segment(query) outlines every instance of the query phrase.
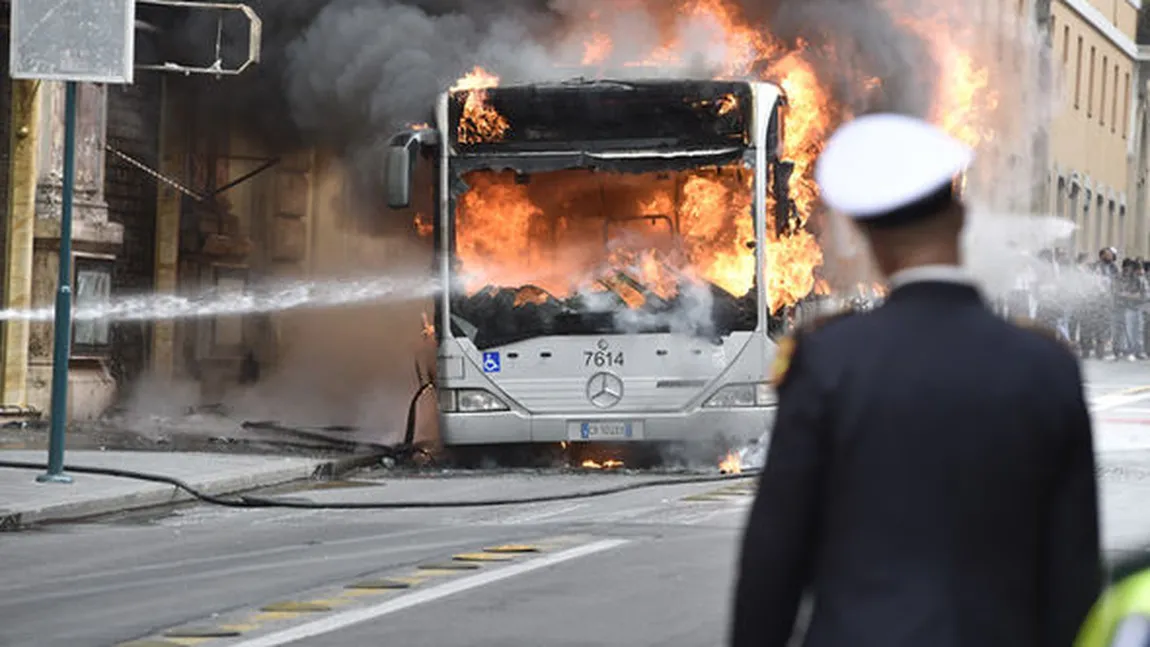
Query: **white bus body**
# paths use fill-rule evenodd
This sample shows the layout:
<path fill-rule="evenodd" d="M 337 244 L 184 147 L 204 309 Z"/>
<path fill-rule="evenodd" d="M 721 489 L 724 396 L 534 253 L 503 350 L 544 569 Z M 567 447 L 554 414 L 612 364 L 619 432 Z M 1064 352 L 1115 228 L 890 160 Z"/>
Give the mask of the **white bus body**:
<path fill-rule="evenodd" d="M 449 446 L 514 443 L 673 442 L 731 446 L 761 437 L 773 424 L 776 398 L 767 380 L 776 348 L 768 332 L 769 317 L 764 276 L 771 259 L 764 257 L 769 204 L 791 206 L 787 195 L 777 196 L 772 188 L 787 185 L 771 175 L 771 170 L 788 164 L 780 160 L 784 98 L 776 85 L 746 82 L 751 97 L 750 132 L 742 152 L 743 166 L 753 175 L 751 209 L 754 221 L 756 281 L 751 291 L 757 311 L 753 329 L 727 331 L 712 338 L 670 331 L 605 334 L 571 334 L 538 336 L 479 348 L 466 324 L 453 314 L 451 290 L 444 290 L 437 303 L 435 321 L 438 349 L 437 387 L 441 413 L 440 432 L 443 443 Z M 392 173 L 410 186 L 412 170 L 403 167 L 402 141 L 433 149 L 437 174 L 437 269 L 445 284 L 453 282 L 455 206 L 451 191 L 457 157 L 449 114 L 450 93 L 444 93 L 437 104 L 435 134 L 411 130 L 407 139 L 393 139 L 394 159 L 389 159 L 389 188 L 396 197 Z M 652 150 L 633 149 L 584 153 L 594 159 L 688 158 L 698 153 L 663 149 Z M 392 206 L 408 206 L 411 188 L 406 199 L 392 197 Z"/>

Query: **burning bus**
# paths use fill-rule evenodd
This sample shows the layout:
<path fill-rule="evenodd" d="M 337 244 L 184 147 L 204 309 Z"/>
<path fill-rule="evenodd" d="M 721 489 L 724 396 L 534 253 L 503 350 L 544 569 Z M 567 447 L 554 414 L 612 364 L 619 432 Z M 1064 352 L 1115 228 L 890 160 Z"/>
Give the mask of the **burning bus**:
<path fill-rule="evenodd" d="M 415 194 L 423 192 L 436 212 L 421 219 L 430 223 L 443 290 L 436 300 L 434 316 L 441 440 L 449 446 L 519 443 L 674 442 L 726 445 L 760 437 L 772 425 L 776 399 L 767 377 L 777 337 L 785 327 L 786 308 L 772 307 L 767 287 L 769 237 L 796 220 L 787 191 L 794 164 L 782 158 L 786 99 L 779 87 L 768 83 L 708 80 L 588 80 L 503 86 L 479 71 L 438 98 L 433 125 L 414 127 L 393 137 L 387 157 L 388 203 L 393 209 L 411 208 Z"/>

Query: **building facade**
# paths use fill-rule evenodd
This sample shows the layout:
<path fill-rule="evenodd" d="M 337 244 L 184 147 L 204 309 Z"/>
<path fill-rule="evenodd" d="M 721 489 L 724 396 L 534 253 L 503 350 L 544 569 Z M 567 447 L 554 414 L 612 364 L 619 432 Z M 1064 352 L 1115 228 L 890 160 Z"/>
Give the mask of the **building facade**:
<path fill-rule="evenodd" d="M 140 70 L 131 86 L 79 85 L 74 223 L 73 291 L 76 310 L 137 296 L 141 315 L 126 321 L 74 321 L 70 358 L 68 412 L 73 421 L 95 419 L 134 396 L 136 404 L 167 404 L 166 414 L 219 405 L 227 399 L 259 419 L 306 419 L 317 424 L 372 426 L 381 437 L 402 426 L 407 402 L 418 385 L 413 350 L 423 347 L 421 314 L 431 310 L 426 299 L 325 310 L 168 317 L 147 302 L 149 295 L 188 296 L 248 292 L 251 286 L 280 282 L 332 284 L 356 272 L 378 276 L 431 266 L 430 245 L 414 228 L 414 213 L 372 214 L 351 199 L 349 174 L 334 155 L 318 149 L 274 150 L 249 135 L 249 127 L 215 111 L 195 108 L 194 97 L 219 80 Z M 10 79 L 7 56 L 0 56 L 0 267 L 0 308 L 14 312 L 52 310 L 57 282 L 63 146 L 64 84 Z M 53 332 L 51 320 L 0 319 L 0 418 L 45 415 L 50 408 Z M 7 51 L 8 25 L 0 25 L 0 50 Z"/>
<path fill-rule="evenodd" d="M 1143 121 L 1145 92 L 1140 69 L 1142 57 L 1136 42 L 1140 0 L 1051 0 L 1048 26 L 1057 102 L 1049 133 L 1049 152 L 1051 168 L 1049 206 L 1053 213 L 1073 221 L 1077 227 L 1071 243 L 1072 251 L 1094 255 L 1101 247 L 1114 246 L 1122 256 L 1143 256 L 1150 252 L 1143 185 L 1145 149 Z"/>

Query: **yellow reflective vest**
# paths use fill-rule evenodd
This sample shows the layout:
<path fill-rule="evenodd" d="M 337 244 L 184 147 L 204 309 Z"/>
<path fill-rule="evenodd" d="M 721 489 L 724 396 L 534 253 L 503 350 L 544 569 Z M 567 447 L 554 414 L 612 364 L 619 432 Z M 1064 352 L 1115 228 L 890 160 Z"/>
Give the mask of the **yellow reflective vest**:
<path fill-rule="evenodd" d="M 1075 643 L 1075 647 L 1150 647 L 1150 568 L 1145 568 L 1120 580 L 1106 590 L 1088 614 Z"/>

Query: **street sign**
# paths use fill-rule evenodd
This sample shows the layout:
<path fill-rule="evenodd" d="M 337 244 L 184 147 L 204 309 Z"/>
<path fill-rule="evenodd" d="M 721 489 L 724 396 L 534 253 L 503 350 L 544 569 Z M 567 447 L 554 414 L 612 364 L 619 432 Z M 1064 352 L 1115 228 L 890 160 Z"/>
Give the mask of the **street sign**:
<path fill-rule="evenodd" d="M 125 84 L 133 84 L 136 6 L 136 0 L 11 0 L 10 75 L 17 79 Z"/>

